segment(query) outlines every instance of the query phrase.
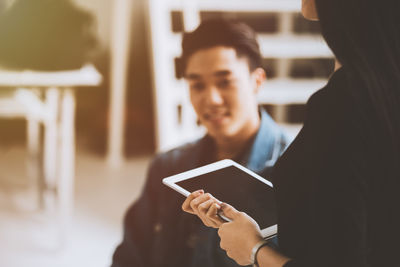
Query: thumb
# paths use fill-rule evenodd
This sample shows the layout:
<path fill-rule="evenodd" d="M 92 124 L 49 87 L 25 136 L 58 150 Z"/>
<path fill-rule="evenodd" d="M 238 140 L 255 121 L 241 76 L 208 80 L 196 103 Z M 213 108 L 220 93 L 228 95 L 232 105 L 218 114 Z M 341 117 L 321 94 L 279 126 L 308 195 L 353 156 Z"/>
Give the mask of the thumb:
<path fill-rule="evenodd" d="M 227 217 L 231 219 L 235 219 L 239 213 L 234 207 L 226 203 L 222 203 L 221 205 L 221 209 L 224 215 Z"/>

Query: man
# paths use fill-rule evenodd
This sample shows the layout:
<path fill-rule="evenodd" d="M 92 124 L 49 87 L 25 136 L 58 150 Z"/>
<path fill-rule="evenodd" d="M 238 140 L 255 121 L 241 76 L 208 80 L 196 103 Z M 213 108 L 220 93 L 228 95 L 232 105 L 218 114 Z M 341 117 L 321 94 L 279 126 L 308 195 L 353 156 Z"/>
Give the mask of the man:
<path fill-rule="evenodd" d="M 113 267 L 137 266 L 238 266 L 219 247 L 219 240 L 215 229 L 205 227 L 198 218 L 184 213 L 181 208 L 184 197 L 162 184 L 162 178 L 226 158 L 232 159 L 267 178 L 269 169 L 288 144 L 288 140 L 282 131 L 272 120 L 264 110 L 258 108 L 256 96 L 265 79 L 265 73 L 261 67 L 261 56 L 255 34 L 248 26 L 242 23 L 222 20 L 210 20 L 202 23 L 194 32 L 185 34 L 182 43 L 182 68 L 185 80 L 189 83 L 191 102 L 200 122 L 207 129 L 207 134 L 201 139 L 157 156 L 153 161 L 149 169 L 146 185 L 141 196 L 128 211 L 125 218 L 123 241 L 116 250 L 113 259 Z"/>

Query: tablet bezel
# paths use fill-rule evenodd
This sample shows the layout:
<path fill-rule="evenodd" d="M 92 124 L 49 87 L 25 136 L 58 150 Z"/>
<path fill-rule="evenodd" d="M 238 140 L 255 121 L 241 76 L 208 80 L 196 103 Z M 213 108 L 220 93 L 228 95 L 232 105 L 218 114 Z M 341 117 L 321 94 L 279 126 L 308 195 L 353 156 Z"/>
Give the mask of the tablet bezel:
<path fill-rule="evenodd" d="M 269 181 L 263 178 L 257 174 L 230 159 L 225 159 L 200 167 L 184 172 L 171 176 L 164 178 L 162 181 L 165 185 L 180 193 L 186 197 L 190 196 L 190 192 L 175 183 L 177 183 L 186 180 L 195 178 L 201 175 L 232 166 L 236 167 L 241 170 L 247 173 L 252 177 L 273 188 L 273 184 Z M 274 237 L 277 233 L 277 225 L 273 225 L 261 230 L 262 236 L 265 238 L 270 238 Z"/>

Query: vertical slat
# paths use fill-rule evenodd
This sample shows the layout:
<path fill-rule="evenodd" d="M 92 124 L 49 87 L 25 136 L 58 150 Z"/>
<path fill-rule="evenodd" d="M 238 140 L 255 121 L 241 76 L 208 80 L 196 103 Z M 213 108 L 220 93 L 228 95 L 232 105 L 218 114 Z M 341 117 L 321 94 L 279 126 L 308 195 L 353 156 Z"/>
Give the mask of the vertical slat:
<path fill-rule="evenodd" d="M 283 36 L 287 36 L 291 34 L 293 27 L 293 14 L 288 12 L 283 12 L 279 14 L 279 34 Z M 291 64 L 291 60 L 287 58 L 280 58 L 277 63 L 277 79 L 284 79 L 289 77 L 290 68 Z M 287 108 L 285 105 L 277 104 L 274 108 L 275 121 L 280 122 L 285 122 L 287 118 Z"/>
<path fill-rule="evenodd" d="M 45 186 L 49 189 L 54 189 L 56 185 L 56 172 L 58 165 L 57 151 L 58 139 L 58 121 L 59 109 L 59 92 L 57 88 L 48 88 L 45 93 L 45 104 L 48 115 L 44 122 L 45 131 L 44 140 L 44 162 L 43 160 L 44 168 Z M 45 201 L 45 205 L 50 205 L 52 191 L 46 192 Z"/>
<path fill-rule="evenodd" d="M 176 107 L 176 92 L 179 89 L 175 87 L 176 83 L 173 82 L 175 77 L 173 63 L 174 56 L 170 52 L 172 40 L 171 30 L 170 11 L 167 0 L 149 0 L 148 5 L 148 11 L 151 34 L 150 35 L 152 47 L 152 64 L 154 79 L 154 105 L 156 117 L 156 144 L 157 150 L 161 151 L 166 150 L 172 147 L 174 143 L 179 140 L 179 134 L 177 134 L 178 121 Z"/>
<path fill-rule="evenodd" d="M 130 37 L 130 27 L 132 8 L 132 0 L 114 0 L 112 36 L 111 41 L 112 48 L 111 51 L 111 91 L 109 124 L 110 126 L 108 136 L 108 162 L 113 167 L 118 167 L 124 160 L 123 150 L 124 142 L 124 122 L 125 102 L 127 79 L 127 72 L 129 59 Z"/>
<path fill-rule="evenodd" d="M 27 170 L 28 178 L 35 183 L 36 188 L 37 186 L 38 201 L 38 205 L 40 209 L 44 208 L 44 194 L 45 188 L 41 170 L 40 165 L 41 165 L 40 154 L 41 154 L 40 149 L 40 128 L 39 121 L 35 118 L 28 117 L 26 118 L 27 122 L 27 145 L 28 151 Z"/>
<path fill-rule="evenodd" d="M 200 21 L 200 13 L 198 7 L 198 0 L 193 0 L 189 1 L 181 0 L 182 2 L 183 15 L 184 25 L 184 30 L 187 32 L 193 31 L 199 25 Z"/>
<path fill-rule="evenodd" d="M 74 197 L 74 186 L 75 164 L 75 107 L 74 91 L 71 89 L 65 89 L 63 92 L 61 106 L 60 131 L 59 154 L 59 163 L 60 169 L 59 168 L 58 192 L 57 190 L 58 200 L 61 240 L 62 244 L 67 241 L 73 213 Z"/>

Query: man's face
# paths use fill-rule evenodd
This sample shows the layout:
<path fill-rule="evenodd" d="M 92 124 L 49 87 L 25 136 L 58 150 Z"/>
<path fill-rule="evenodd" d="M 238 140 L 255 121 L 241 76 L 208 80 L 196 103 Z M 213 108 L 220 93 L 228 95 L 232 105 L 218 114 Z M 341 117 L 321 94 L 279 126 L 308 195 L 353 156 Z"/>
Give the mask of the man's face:
<path fill-rule="evenodd" d="M 254 120 L 258 122 L 258 114 L 256 96 L 259 87 L 265 78 L 265 73 L 261 68 L 251 73 L 250 72 L 247 58 L 237 56 L 236 51 L 232 48 L 220 46 L 216 46 L 208 49 L 203 49 L 196 52 L 189 58 L 186 66 L 185 78 L 189 84 L 191 102 L 198 117 L 202 125 L 206 127 L 208 134 L 217 139 L 235 137 L 245 131 L 246 127 L 252 127 Z"/>

